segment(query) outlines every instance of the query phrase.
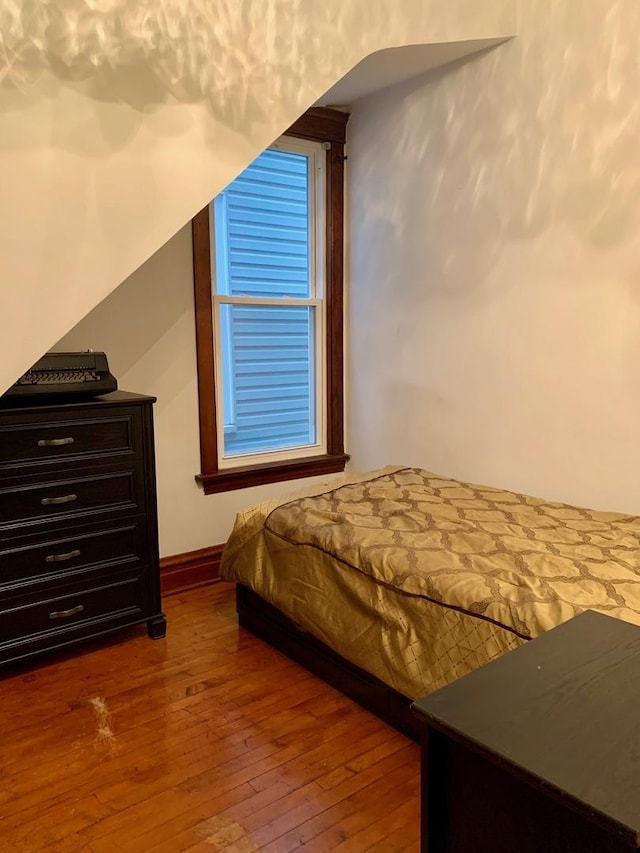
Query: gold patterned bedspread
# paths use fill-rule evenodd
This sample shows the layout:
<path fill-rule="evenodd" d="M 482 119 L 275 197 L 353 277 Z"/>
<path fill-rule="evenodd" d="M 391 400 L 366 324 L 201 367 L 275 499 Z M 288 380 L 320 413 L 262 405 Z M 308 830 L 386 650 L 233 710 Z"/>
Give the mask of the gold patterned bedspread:
<path fill-rule="evenodd" d="M 594 609 L 640 625 L 640 517 L 598 512 L 450 479 L 415 468 L 390 468 L 277 505 L 264 505 L 239 516 L 223 558 L 222 577 L 245 582 L 287 615 L 349 659 L 412 698 L 436 688 L 586 609 Z"/>

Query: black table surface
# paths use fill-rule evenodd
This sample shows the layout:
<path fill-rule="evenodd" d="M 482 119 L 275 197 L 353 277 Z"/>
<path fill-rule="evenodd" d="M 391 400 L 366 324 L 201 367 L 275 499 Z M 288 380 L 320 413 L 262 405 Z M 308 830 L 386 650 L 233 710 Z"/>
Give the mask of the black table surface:
<path fill-rule="evenodd" d="M 640 844 L 640 627 L 588 610 L 560 626 L 418 701 L 412 707 L 420 721 L 477 750 L 494 762 L 508 766 L 514 773 L 555 795 L 634 845 Z"/>

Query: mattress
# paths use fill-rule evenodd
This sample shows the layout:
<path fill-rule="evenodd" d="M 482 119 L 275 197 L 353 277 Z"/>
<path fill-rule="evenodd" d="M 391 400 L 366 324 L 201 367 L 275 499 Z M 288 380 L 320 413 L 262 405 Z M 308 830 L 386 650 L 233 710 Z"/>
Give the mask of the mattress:
<path fill-rule="evenodd" d="M 332 486 L 316 487 L 291 499 L 257 505 L 239 515 L 222 558 L 221 577 L 245 584 L 339 654 L 411 699 L 440 687 L 588 608 L 640 625 L 640 517 L 600 512 L 450 479 L 418 468 L 388 467 Z"/>

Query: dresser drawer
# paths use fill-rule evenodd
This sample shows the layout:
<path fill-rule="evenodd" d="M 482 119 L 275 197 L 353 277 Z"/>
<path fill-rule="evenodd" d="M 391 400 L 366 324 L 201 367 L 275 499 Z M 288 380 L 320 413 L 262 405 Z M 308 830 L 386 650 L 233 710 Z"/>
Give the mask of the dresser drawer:
<path fill-rule="evenodd" d="M 106 571 L 110 566 L 139 565 L 146 562 L 146 519 L 140 518 L 136 520 L 128 520 L 89 532 L 85 530 L 53 540 L 49 537 L 38 537 L 38 542 L 21 547 L 3 548 L 0 552 L 0 589 L 10 587 L 24 589 L 36 582 L 48 579 L 54 580 L 100 567 Z"/>
<path fill-rule="evenodd" d="M 34 466 L 70 460 L 77 461 L 83 458 L 96 458 L 127 454 L 138 454 L 139 450 L 133 414 L 123 413 L 107 417 L 91 417 L 55 420 L 35 423 L 26 415 L 23 422 L 0 425 L 0 471 L 11 469 L 29 470 Z"/>
<path fill-rule="evenodd" d="M 76 629 L 86 623 L 123 617 L 132 618 L 142 613 L 143 607 L 139 577 L 131 576 L 109 584 L 51 597 L 16 607 L 0 610 L 0 643 L 4 643 L 14 637 L 19 636 L 26 640 L 30 636 Z"/>
<path fill-rule="evenodd" d="M 132 510 L 143 506 L 142 479 L 139 469 L 129 467 L 117 471 L 103 472 L 57 480 L 40 482 L 0 489 L 0 528 L 23 523 L 41 523 L 84 514 L 98 514 L 103 511 L 117 508 Z"/>

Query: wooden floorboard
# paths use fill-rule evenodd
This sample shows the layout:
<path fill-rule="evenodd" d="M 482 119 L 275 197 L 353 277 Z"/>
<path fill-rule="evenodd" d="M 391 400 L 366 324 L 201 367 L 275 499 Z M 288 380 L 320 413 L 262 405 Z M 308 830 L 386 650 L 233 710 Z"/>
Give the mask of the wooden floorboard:
<path fill-rule="evenodd" d="M 286 853 L 292 851 L 359 853 L 363 851 L 418 851 L 419 826 L 419 750 L 416 745 L 277 652 L 238 627 L 232 586 L 218 584 L 167 597 L 163 603 L 169 621 L 166 640 L 149 641 L 144 628 L 135 628 L 32 664 L 0 670 L 0 851 L 80 853 L 171 853 L 205 851 Z"/>

